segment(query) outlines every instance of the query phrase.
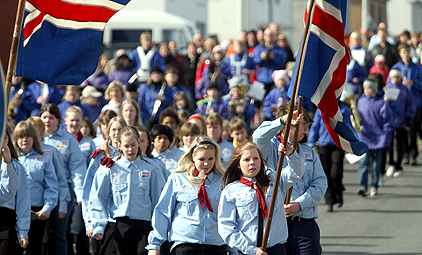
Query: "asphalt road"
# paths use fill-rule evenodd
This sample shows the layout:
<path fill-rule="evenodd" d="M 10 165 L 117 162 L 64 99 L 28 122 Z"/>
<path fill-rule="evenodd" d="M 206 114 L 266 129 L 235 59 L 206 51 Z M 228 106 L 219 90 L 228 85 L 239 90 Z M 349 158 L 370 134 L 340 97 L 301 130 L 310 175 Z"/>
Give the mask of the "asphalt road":
<path fill-rule="evenodd" d="M 344 193 L 344 205 L 340 208 L 334 207 L 334 212 L 328 212 L 324 200 L 319 204 L 319 217 L 317 221 L 321 231 L 321 242 L 323 254 L 348 255 L 387 255 L 415 254 L 422 255 L 422 157 L 418 157 L 419 166 L 404 165 L 403 175 L 399 177 L 384 178 L 386 184 L 378 189 L 379 196 L 371 197 L 362 197 L 356 194 L 358 186 L 358 177 L 357 173 L 358 163 L 351 165 L 345 161 L 345 168 L 343 182 L 346 189 Z"/>

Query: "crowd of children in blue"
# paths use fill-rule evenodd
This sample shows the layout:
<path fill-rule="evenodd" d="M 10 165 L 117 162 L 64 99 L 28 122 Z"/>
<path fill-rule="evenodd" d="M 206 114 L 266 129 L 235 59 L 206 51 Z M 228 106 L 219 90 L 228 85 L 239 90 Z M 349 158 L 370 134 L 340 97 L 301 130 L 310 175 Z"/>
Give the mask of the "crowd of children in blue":
<path fill-rule="evenodd" d="M 100 58 L 99 68 L 81 93 L 78 86 L 57 87 L 35 81 L 27 85 L 21 77 L 14 77 L 11 98 L 22 85 L 24 93 L 15 102 L 16 113 L 11 120 L 2 149 L 0 210 L 4 216 L 0 222 L 0 254 L 73 254 L 73 242 L 79 254 L 175 254 L 321 254 L 319 229 L 315 220 L 318 216 L 318 205 L 324 196 L 330 212 L 335 204 L 343 205 L 343 190 L 342 177 L 344 152 L 336 147 L 326 131 L 319 110 L 315 111 L 310 101 L 305 101 L 300 116 L 295 109 L 289 137 L 282 137 L 287 117 L 287 90 L 292 76 L 292 63 L 287 63 L 287 49 L 275 44 L 277 30 L 272 23 L 263 33 L 262 44 L 245 42 L 241 40 L 234 41 L 231 55 L 224 57 L 225 51 L 219 46 L 212 48 L 204 47 L 202 59 L 197 52 L 200 47 L 192 42 L 185 57 L 163 50 L 168 44 L 160 44 L 157 50 L 152 46 L 149 33 L 142 34 L 139 47 L 128 55 L 122 54 L 114 61 L 116 66 L 109 76 L 105 75 L 106 65 Z M 367 55 L 362 62 L 361 56 L 367 52 L 352 33 L 350 46 L 353 58 L 349 65 L 347 82 L 352 84 L 357 101 L 356 110 L 361 117 L 359 138 L 368 144 L 369 150 L 359 162 L 359 195 L 365 196 L 368 190 L 368 174 L 370 170 L 369 195 L 376 196 L 383 175 L 399 177 L 402 173 L 402 162 L 417 164 L 417 136 L 420 132 L 422 73 L 421 64 L 412 62 L 410 45 L 404 44 L 398 46 L 400 61 L 391 68 L 388 77 L 369 75 L 374 56 Z M 267 220 L 277 165 L 281 151 L 286 155 L 266 252 L 261 249 L 263 223 Z M 259 102 L 245 93 L 244 87 L 256 79 L 270 89 L 263 101 Z M 184 76 L 174 60 L 187 58 L 191 65 L 207 65 L 195 68 L 204 72 Z M 338 102 L 344 118 L 350 125 L 351 108 L 343 102 Z M 181 84 L 187 78 L 195 79 L 198 86 L 192 89 Z M 301 142 L 296 150 L 291 148 L 296 128 Z M 261 105 L 266 120 L 261 123 L 255 120 Z M 288 187 L 293 187 L 289 205 L 283 205 Z M 231 140 L 223 139 L 225 131 L 229 133 Z M 319 157 L 313 149 L 317 144 L 319 149 Z M 281 142 L 288 138 L 286 148 Z M 386 169 L 387 154 L 390 158 Z"/>

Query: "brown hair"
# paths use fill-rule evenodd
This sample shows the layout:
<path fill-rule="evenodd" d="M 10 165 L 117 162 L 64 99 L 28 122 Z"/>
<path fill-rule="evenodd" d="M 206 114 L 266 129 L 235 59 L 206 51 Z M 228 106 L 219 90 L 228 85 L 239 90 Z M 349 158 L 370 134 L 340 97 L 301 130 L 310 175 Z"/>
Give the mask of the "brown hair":
<path fill-rule="evenodd" d="M 167 108 L 163 110 L 160 114 L 158 123 L 161 124 L 164 120 L 165 117 L 170 117 L 174 119 L 176 123 L 176 125 L 179 125 L 180 123 L 180 121 L 177 114 L 175 112 L 171 107 L 167 107 Z"/>
<path fill-rule="evenodd" d="M 38 139 L 35 127 L 33 126 L 31 122 L 27 121 L 23 121 L 19 122 L 14 131 L 14 145 L 18 153 L 22 152 L 17 142 L 20 137 L 24 137 L 27 136 L 33 138 L 33 148 L 37 153 L 42 154 L 44 153 L 42 149 L 41 145 Z"/>
<path fill-rule="evenodd" d="M 138 132 L 139 133 L 143 132 L 147 134 L 148 143 L 148 147 L 147 147 L 145 155 L 149 158 L 154 158 L 154 156 L 152 154 L 153 148 L 151 142 L 151 137 L 149 132 L 146 127 L 142 126 L 139 126 L 135 128 Z"/>
<path fill-rule="evenodd" d="M 223 120 L 220 114 L 215 112 L 211 114 L 210 114 L 206 120 L 206 122 L 205 120 L 206 125 L 219 125 L 221 128 L 223 125 Z M 205 127 L 206 129 L 206 126 Z"/>
<path fill-rule="evenodd" d="M 102 123 L 104 122 L 109 123 L 112 118 L 118 116 L 116 112 L 112 110 L 106 110 L 101 112 L 98 118 L 98 126 Z"/>
<path fill-rule="evenodd" d="M 140 111 L 139 107 L 137 103 L 134 99 L 126 99 L 122 104 L 120 110 L 120 116 L 122 116 L 123 110 L 125 105 L 128 104 L 132 105 L 135 109 L 136 112 L 135 117 L 135 123 L 137 126 L 141 126 L 140 121 Z M 128 122 L 127 124 L 129 124 Z"/>
<path fill-rule="evenodd" d="M 287 114 L 288 114 L 289 109 L 289 105 L 282 105 L 278 110 L 276 115 L 276 119 L 277 119 Z M 309 124 L 313 123 L 313 119 L 309 116 L 308 112 L 302 107 L 302 112 L 304 119 L 307 124 Z M 283 128 L 276 134 L 278 135 L 282 135 L 282 131 L 285 129 Z M 298 107 L 296 104 L 294 107 L 294 111 L 295 111 L 299 108 Z"/>
<path fill-rule="evenodd" d="M 16 160 L 19 161 L 18 157 L 19 157 L 14 145 L 11 134 L 10 128 L 6 125 L 6 131 L 5 135 L 7 135 L 9 137 L 8 142 L 8 144 L 7 144 L 11 154 L 11 157 Z"/>
<path fill-rule="evenodd" d="M 202 124 L 202 135 L 207 135 L 206 126 L 206 124 L 202 116 L 203 115 L 198 114 L 194 114 L 189 117 L 188 122 L 193 119 L 199 119 Z"/>
<path fill-rule="evenodd" d="M 95 130 L 93 125 L 90 119 L 91 118 L 85 117 L 83 117 L 82 120 L 84 123 L 85 121 L 87 125 L 88 125 L 90 129 L 90 133 L 88 135 L 92 140 L 93 136 L 94 138 L 96 134 L 96 130 Z"/>
<path fill-rule="evenodd" d="M 41 141 L 39 142 L 43 141 L 43 139 L 45 132 L 45 128 L 44 124 L 41 119 L 40 117 L 36 116 L 32 116 L 28 118 L 28 121 L 36 128 L 38 128 L 41 133 Z"/>
<path fill-rule="evenodd" d="M 41 108 L 39 115 L 41 117 L 43 113 L 48 112 L 52 115 L 57 119 L 58 119 L 60 125 L 61 119 L 61 113 L 59 109 L 55 104 L 50 103 L 45 105 Z"/>
<path fill-rule="evenodd" d="M 180 131 L 180 137 L 192 135 L 198 136 L 200 135 L 200 131 L 198 126 L 196 124 L 188 122 L 187 122 L 183 124 Z M 181 147 L 184 145 L 182 139 L 180 139 L 179 147 Z"/>
<path fill-rule="evenodd" d="M 131 126 L 126 126 L 119 132 L 118 139 L 118 143 L 122 144 L 121 143 L 121 140 L 123 136 L 134 136 L 138 141 L 140 140 L 140 136 L 136 128 Z M 138 146 L 138 151 L 137 156 L 140 156 L 142 159 L 142 155 L 140 146 Z M 118 160 L 120 159 L 124 152 L 120 151 L 118 156 L 117 159 Z"/>
<path fill-rule="evenodd" d="M 184 91 L 178 91 L 174 96 L 173 106 L 173 110 L 177 110 L 177 101 L 179 100 L 183 100 L 187 103 L 186 104 L 184 108 L 186 110 L 192 110 L 192 105 L 187 95 Z"/>
<path fill-rule="evenodd" d="M 111 126 L 114 122 L 119 122 L 120 124 L 123 128 L 127 126 L 127 124 L 125 120 L 121 117 L 119 116 L 115 116 L 117 117 L 113 117 L 110 121 L 107 128 L 107 138 L 104 142 L 102 147 L 104 150 L 105 155 L 110 158 L 114 157 L 113 156 L 110 149 L 110 139 L 109 134 Z"/>
<path fill-rule="evenodd" d="M 256 144 L 252 142 L 246 142 L 236 147 L 232 154 L 232 158 L 230 162 L 227 167 L 227 169 L 222 178 L 222 182 L 225 186 L 229 184 L 240 179 L 242 172 L 240 168 L 240 161 L 244 151 L 256 149 L 258 153 L 261 160 L 260 169 L 256 177 L 257 182 L 262 190 L 264 195 L 265 195 L 269 185 L 270 181 L 268 177 L 265 172 L 265 167 L 267 163 L 263 157 L 262 152 Z"/>
<path fill-rule="evenodd" d="M 229 130 L 231 134 L 232 132 L 244 129 L 246 132 L 246 125 L 243 119 L 237 118 L 239 117 L 234 117 L 229 123 Z"/>

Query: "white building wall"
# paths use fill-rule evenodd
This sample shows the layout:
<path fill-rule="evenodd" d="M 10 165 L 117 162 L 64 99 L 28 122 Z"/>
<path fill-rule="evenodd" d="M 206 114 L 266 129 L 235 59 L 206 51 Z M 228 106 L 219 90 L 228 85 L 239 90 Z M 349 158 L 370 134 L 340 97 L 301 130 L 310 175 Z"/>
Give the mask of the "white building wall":
<path fill-rule="evenodd" d="M 412 12 L 412 5 L 411 1 L 407 0 L 391 0 L 387 2 L 387 18 L 388 32 L 394 35 L 400 35 L 401 32 L 406 29 L 412 31 L 415 29 L 412 20 L 413 13 Z M 422 13 L 419 13 L 421 17 Z"/>
<path fill-rule="evenodd" d="M 165 11 L 185 18 L 193 22 L 195 22 L 203 34 L 206 34 L 207 30 L 207 17 L 208 13 L 207 8 L 208 4 L 207 0 L 161 0 L 166 2 Z M 142 0 L 147 2 L 148 0 Z M 149 0 L 150 2 L 154 1 Z"/>

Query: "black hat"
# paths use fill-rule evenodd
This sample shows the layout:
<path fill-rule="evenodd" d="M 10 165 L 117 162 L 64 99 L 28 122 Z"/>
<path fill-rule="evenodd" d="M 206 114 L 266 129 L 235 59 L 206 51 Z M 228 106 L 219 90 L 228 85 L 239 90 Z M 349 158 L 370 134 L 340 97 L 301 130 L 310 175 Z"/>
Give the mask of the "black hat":
<path fill-rule="evenodd" d="M 159 67 L 157 66 L 153 66 L 155 67 L 152 67 L 150 72 L 152 75 L 153 72 L 157 72 L 161 74 L 163 74 L 163 70 Z"/>
<path fill-rule="evenodd" d="M 123 54 L 117 58 L 119 59 L 117 60 L 125 59 L 129 59 L 128 55 L 124 54 Z"/>
<path fill-rule="evenodd" d="M 207 90 L 211 89 L 215 89 L 214 88 L 218 90 L 219 90 L 219 87 L 217 83 L 216 82 L 212 82 L 208 84 L 207 89 Z"/>

